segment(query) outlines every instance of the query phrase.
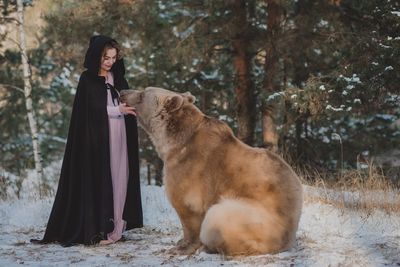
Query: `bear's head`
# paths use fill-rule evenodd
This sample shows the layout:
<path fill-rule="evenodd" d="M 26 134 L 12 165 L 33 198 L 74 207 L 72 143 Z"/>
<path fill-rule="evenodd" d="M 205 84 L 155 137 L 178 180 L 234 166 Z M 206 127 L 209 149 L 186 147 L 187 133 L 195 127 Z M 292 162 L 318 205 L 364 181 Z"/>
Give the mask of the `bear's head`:
<path fill-rule="evenodd" d="M 158 131 L 165 127 L 170 127 L 172 122 L 177 119 L 179 111 L 186 105 L 194 103 L 195 97 L 188 92 L 184 93 L 178 93 L 161 88 L 153 87 L 147 87 L 144 91 L 126 90 L 121 91 L 120 97 L 121 102 L 128 104 L 127 105 L 136 108 L 138 121 L 141 127 L 150 135 L 154 134 L 155 131 Z"/>

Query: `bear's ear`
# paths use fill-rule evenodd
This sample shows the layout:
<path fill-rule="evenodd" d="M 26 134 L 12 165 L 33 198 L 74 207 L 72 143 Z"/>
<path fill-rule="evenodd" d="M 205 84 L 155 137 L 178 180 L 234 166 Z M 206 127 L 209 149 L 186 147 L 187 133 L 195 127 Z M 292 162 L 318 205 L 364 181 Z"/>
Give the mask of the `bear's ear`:
<path fill-rule="evenodd" d="M 184 99 L 188 100 L 189 103 L 194 103 L 196 99 L 195 95 L 194 97 L 190 92 L 186 92 L 181 94 L 184 98 Z"/>
<path fill-rule="evenodd" d="M 168 97 L 164 105 L 164 109 L 169 113 L 173 112 L 179 109 L 180 109 L 183 104 L 183 97 L 180 95 L 176 95 L 172 97 Z"/>

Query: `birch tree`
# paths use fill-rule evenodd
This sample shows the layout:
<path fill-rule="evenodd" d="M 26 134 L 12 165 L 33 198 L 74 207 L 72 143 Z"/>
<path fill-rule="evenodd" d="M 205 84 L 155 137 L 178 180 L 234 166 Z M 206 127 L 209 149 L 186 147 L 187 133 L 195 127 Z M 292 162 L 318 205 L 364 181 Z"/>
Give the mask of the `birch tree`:
<path fill-rule="evenodd" d="M 39 183 L 38 188 L 40 197 L 42 197 L 44 183 L 43 179 L 44 179 L 42 163 L 42 158 L 40 149 L 40 145 L 38 137 L 38 130 L 36 116 L 33 108 L 32 101 L 32 90 L 30 66 L 29 65 L 27 53 L 24 25 L 24 9 L 22 0 L 17 0 L 18 29 L 19 37 L 19 47 L 21 55 L 21 60 L 23 69 L 23 73 L 24 89 L 25 102 L 28 118 L 32 139 L 34 159 L 35 163 L 35 170 L 36 170 Z"/>

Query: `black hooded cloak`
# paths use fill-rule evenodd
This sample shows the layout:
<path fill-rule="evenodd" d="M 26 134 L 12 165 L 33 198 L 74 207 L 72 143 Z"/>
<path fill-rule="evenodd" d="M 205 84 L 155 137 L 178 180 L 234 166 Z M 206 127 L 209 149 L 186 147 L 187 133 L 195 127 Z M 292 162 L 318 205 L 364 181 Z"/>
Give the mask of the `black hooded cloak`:
<path fill-rule="evenodd" d="M 88 245 L 95 244 L 103 239 L 107 239 L 107 234 L 113 231 L 113 195 L 110 163 L 109 140 L 109 129 L 107 109 L 107 89 L 104 78 L 98 75 L 102 51 L 107 43 L 115 40 L 105 36 L 95 36 L 90 39 L 90 43 L 85 58 L 84 66 L 87 70 L 82 73 L 78 85 L 74 101 L 70 123 L 68 137 L 57 192 L 44 237 L 39 243 L 58 242 L 66 247 L 77 243 Z M 137 125 L 136 118 L 130 114 L 125 116 L 128 155 L 129 175 L 126 200 L 124 210 L 123 219 L 127 222 L 126 230 L 143 226 L 139 173 L 138 142 Z M 116 90 L 128 89 L 128 84 L 124 77 L 125 69 L 123 59 L 117 59 L 111 70 L 114 76 L 114 86 Z"/>

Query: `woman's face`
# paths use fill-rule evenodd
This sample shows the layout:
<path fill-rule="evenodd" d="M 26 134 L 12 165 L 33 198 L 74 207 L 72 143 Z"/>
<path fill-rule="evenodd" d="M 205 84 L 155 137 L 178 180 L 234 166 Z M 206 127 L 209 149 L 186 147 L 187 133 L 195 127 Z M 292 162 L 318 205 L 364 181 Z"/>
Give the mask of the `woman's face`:
<path fill-rule="evenodd" d="M 117 58 L 117 50 L 114 48 L 109 48 L 111 49 L 107 49 L 105 53 L 102 57 L 101 61 L 100 72 L 107 72 L 111 69 Z"/>

